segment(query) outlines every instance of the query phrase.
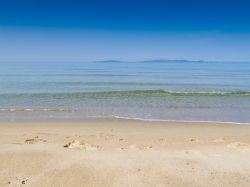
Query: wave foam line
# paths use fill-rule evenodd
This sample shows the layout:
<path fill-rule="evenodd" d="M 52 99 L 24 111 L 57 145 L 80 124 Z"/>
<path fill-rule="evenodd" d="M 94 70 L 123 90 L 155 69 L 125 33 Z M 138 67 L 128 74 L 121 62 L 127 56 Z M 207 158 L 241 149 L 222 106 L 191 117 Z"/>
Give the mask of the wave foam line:
<path fill-rule="evenodd" d="M 169 120 L 159 119 L 155 119 L 139 118 L 134 118 L 118 116 L 112 116 L 116 119 L 134 120 L 139 121 L 157 122 L 175 122 L 192 123 L 213 123 L 230 124 L 246 125 L 250 125 L 250 123 L 233 122 L 223 121 L 204 121 L 200 120 L 202 121 L 196 120 L 198 121 L 192 120 Z"/>

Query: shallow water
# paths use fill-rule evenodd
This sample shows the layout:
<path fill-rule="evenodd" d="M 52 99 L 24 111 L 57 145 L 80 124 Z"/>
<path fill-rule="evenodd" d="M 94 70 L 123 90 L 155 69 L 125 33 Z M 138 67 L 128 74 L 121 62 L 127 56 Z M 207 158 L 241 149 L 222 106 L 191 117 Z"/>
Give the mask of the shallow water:
<path fill-rule="evenodd" d="M 250 123 L 250 63 L 244 62 L 177 62 L 173 61 L 161 62 L 155 62 L 146 63 L 124 62 L 3 62 L 0 63 L 0 120 L 34 119 L 76 119 L 99 118 L 125 118 L 147 120 L 173 120 L 196 121 L 228 121 L 246 123 Z"/>

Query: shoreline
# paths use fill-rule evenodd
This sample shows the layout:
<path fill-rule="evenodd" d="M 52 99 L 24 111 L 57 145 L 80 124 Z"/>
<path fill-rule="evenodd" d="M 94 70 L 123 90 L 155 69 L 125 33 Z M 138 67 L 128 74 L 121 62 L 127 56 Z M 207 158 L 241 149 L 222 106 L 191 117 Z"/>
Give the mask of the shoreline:
<path fill-rule="evenodd" d="M 82 123 L 91 122 L 89 123 L 96 122 L 123 122 L 131 123 L 135 122 L 148 123 L 177 124 L 202 124 L 207 125 L 205 124 L 220 125 L 250 125 L 250 122 L 246 122 L 222 121 L 217 121 L 189 120 L 174 120 L 154 119 L 150 119 L 136 118 L 124 117 L 114 116 L 114 118 L 106 118 L 94 116 L 93 118 L 79 119 L 80 118 L 72 119 L 74 118 L 64 119 L 57 119 L 59 118 L 51 119 L 27 119 L 7 120 L 0 120 L 0 125 L 3 123 L 35 123 L 39 122 L 46 123 L 55 123 L 74 122 Z"/>

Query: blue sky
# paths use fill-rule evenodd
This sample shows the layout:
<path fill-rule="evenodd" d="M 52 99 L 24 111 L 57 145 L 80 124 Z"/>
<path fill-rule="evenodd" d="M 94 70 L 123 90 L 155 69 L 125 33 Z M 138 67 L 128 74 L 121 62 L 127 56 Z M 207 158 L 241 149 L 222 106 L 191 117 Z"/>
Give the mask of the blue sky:
<path fill-rule="evenodd" d="M 250 1 L 246 0 L 145 0 L 105 0 L 78 1 L 74 0 L 0 0 L 0 61 L 69 61 L 74 60 L 78 61 L 91 60 L 117 59 L 124 60 L 167 59 L 215 60 L 244 61 L 250 61 Z"/>

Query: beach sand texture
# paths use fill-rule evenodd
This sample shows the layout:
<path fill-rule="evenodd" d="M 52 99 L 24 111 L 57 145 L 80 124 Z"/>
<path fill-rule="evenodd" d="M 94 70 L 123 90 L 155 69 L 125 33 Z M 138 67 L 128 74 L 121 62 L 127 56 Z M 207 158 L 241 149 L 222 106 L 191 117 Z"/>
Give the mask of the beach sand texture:
<path fill-rule="evenodd" d="M 139 186 L 144 187 L 151 186 L 192 187 L 250 187 L 250 126 L 244 125 L 197 123 L 173 123 L 122 121 L 94 121 L 90 122 L 84 121 L 46 122 L 0 122 L 0 186 L 33 186 L 40 187 L 51 186 L 118 187 Z"/>

